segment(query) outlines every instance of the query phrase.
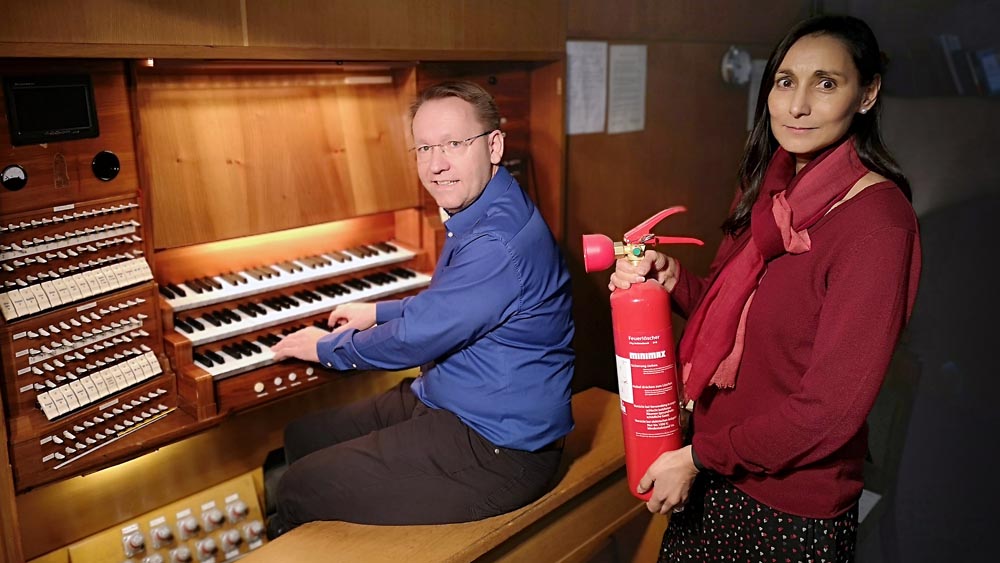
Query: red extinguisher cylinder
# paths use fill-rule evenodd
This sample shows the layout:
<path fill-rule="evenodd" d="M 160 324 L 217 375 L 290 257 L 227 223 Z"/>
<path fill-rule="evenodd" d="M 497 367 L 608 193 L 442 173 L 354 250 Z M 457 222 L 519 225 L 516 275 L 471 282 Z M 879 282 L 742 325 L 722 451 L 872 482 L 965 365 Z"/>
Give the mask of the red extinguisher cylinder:
<path fill-rule="evenodd" d="M 614 345 L 616 358 L 628 483 L 632 494 L 643 500 L 649 500 L 652 493 L 638 494 L 637 488 L 642 477 L 655 460 L 664 452 L 679 449 L 682 445 L 678 398 L 677 373 L 672 331 L 669 297 L 665 289 L 655 281 L 648 281 L 623 290 L 616 290 L 611 296 L 612 321 L 614 328 Z"/>

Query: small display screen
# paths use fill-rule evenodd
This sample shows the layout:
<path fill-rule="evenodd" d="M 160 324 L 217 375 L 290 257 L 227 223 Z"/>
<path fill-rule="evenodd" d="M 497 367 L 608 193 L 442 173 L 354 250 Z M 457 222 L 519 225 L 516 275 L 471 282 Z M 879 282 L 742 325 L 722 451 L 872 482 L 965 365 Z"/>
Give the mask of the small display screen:
<path fill-rule="evenodd" d="M 6 78 L 4 84 L 12 144 L 19 145 L 94 137 L 98 136 L 97 118 L 91 83 L 88 76 L 74 76 L 70 77 Z"/>

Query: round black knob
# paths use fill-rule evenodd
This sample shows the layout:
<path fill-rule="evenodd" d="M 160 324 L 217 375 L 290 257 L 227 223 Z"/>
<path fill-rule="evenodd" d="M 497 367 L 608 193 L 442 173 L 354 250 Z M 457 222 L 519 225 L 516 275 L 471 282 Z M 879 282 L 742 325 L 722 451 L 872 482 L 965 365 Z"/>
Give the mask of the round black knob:
<path fill-rule="evenodd" d="M 0 183 L 5 188 L 12 191 L 16 191 L 21 189 L 26 185 L 28 176 L 26 170 L 19 165 L 15 165 L 6 166 L 0 174 Z"/>
<path fill-rule="evenodd" d="M 111 181 L 117 176 L 120 170 L 120 162 L 118 157 L 113 152 L 105 150 L 98 153 L 95 156 L 91 164 L 93 173 L 99 180 L 106 181 Z"/>

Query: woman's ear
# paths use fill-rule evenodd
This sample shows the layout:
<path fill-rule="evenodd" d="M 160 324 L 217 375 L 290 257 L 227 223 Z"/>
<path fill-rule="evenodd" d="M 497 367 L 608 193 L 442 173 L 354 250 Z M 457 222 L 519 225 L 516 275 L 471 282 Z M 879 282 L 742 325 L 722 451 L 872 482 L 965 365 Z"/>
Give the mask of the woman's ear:
<path fill-rule="evenodd" d="M 867 113 L 872 108 L 876 102 L 880 91 L 881 83 L 881 75 L 876 74 L 870 84 L 864 88 L 862 97 L 858 111 L 863 114 Z"/>

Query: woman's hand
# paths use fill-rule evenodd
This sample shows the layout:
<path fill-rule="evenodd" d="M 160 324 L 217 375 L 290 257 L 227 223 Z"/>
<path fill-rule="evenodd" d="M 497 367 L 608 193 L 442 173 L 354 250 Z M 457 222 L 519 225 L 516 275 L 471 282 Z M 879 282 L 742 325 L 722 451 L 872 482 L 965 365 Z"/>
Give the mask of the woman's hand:
<path fill-rule="evenodd" d="M 690 445 L 678 450 L 663 453 L 653 463 L 640 481 L 636 491 L 642 495 L 652 488 L 653 492 L 650 499 L 646 504 L 649 511 L 653 513 L 666 514 L 672 510 L 678 512 L 682 510 L 688 498 L 689 491 L 698 471 L 694 464 Z"/>
<path fill-rule="evenodd" d="M 628 260 L 624 258 L 617 260 L 615 272 L 611 276 L 609 284 L 609 290 L 613 291 L 617 288 L 627 289 L 634 283 L 641 283 L 649 279 L 654 279 L 668 291 L 672 291 L 677 282 L 678 264 L 674 258 L 653 250 L 647 250 L 640 262 L 634 265 Z"/>

